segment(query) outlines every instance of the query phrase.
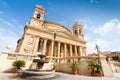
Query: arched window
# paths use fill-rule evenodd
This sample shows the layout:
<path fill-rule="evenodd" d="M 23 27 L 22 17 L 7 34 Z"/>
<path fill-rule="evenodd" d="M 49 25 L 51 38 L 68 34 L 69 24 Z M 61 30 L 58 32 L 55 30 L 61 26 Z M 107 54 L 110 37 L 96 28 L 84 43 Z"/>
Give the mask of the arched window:
<path fill-rule="evenodd" d="M 37 18 L 40 19 L 40 14 L 37 14 Z"/>
<path fill-rule="evenodd" d="M 118 56 L 113 56 L 112 59 L 116 61 L 120 59 L 119 58 Z"/>
<path fill-rule="evenodd" d="M 79 30 L 79 33 L 81 33 L 81 30 Z"/>
<path fill-rule="evenodd" d="M 77 30 L 75 30 L 75 35 L 77 32 Z"/>

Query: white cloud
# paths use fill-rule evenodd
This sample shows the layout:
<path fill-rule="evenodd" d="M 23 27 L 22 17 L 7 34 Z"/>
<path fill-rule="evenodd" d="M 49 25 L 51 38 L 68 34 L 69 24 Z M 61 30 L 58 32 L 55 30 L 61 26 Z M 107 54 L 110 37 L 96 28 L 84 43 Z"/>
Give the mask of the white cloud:
<path fill-rule="evenodd" d="M 20 23 L 19 25 L 19 23 L 16 19 L 13 19 L 11 20 L 14 24 L 15 25 L 21 29 L 22 31 L 23 27 Z"/>
<path fill-rule="evenodd" d="M 100 49 L 104 50 L 105 48 L 110 46 L 111 43 L 107 40 L 102 39 L 98 39 L 93 42 L 96 43 L 98 45 L 99 49 Z"/>
<path fill-rule="evenodd" d="M 95 0 L 90 0 L 90 3 L 93 3 L 94 1 Z"/>
<path fill-rule="evenodd" d="M 0 22 L 3 24 L 7 25 L 8 26 L 12 26 L 14 25 L 10 22 L 2 18 L 0 18 Z"/>
<path fill-rule="evenodd" d="M 15 19 L 10 19 L 12 20 L 6 19 L 8 20 L 1 18 L 0 19 L 0 27 L 3 27 L 3 28 L 8 27 L 9 30 L 15 32 L 17 32 L 17 34 L 22 35 L 23 27 L 20 23 L 19 25 L 19 22 Z M 5 26 L 6 27 L 4 27 L 4 26 Z"/>
<path fill-rule="evenodd" d="M 118 31 L 119 33 L 120 29 L 120 21 L 117 19 L 113 19 L 100 26 L 95 28 L 94 32 L 96 33 L 94 34 L 104 35 L 108 34 L 114 31 Z"/>
<path fill-rule="evenodd" d="M 12 46 L 12 50 L 10 51 L 15 51 L 15 50 L 17 43 L 18 38 L 16 34 L 16 33 L 10 31 L 2 28 L 0 28 L 0 50 L 5 50 L 6 45 L 11 45 Z"/>
<path fill-rule="evenodd" d="M 108 49 L 111 44 L 111 42 L 107 40 L 101 39 L 97 39 L 98 38 L 100 37 L 97 37 L 96 40 L 93 39 L 91 42 L 91 40 L 87 40 L 87 52 L 90 53 L 94 53 L 96 51 L 95 46 L 97 44 L 99 48 L 99 49 L 103 51 L 108 50 Z"/>
<path fill-rule="evenodd" d="M 120 22 L 116 24 L 117 33 L 119 33 L 120 35 Z"/>
<path fill-rule="evenodd" d="M 22 34 L 22 27 L 16 19 L 12 19 L 11 21 L 6 20 L 2 18 L 0 18 L 0 23 L 5 25 L 0 25 L 0 50 L 5 50 L 7 44 L 8 45 L 12 46 L 12 47 L 11 51 L 15 51 L 17 43 L 17 41 L 20 37 Z"/>
<path fill-rule="evenodd" d="M 93 4 L 97 4 L 99 2 L 96 0 L 90 0 L 90 3 Z"/>
<path fill-rule="evenodd" d="M 0 44 L 1 46 L 0 46 L 0 50 L 5 50 L 6 46 L 9 45 L 11 46 L 11 51 L 13 52 L 13 51 L 15 51 L 16 48 L 16 45 L 17 45 L 17 40 L 19 39 L 14 36 L 11 35 L 11 36 L 4 36 L 3 38 L 0 39 Z M 12 37 L 11 36 L 12 36 Z"/>
<path fill-rule="evenodd" d="M 97 26 L 99 27 L 94 27 L 86 26 L 86 30 L 85 28 L 86 32 L 85 35 L 87 36 L 85 36 L 87 40 L 87 51 L 88 53 L 92 53 L 95 52 L 95 44 L 99 44 L 98 45 L 102 51 L 106 51 L 110 50 L 111 51 L 115 51 L 119 49 L 120 51 L 120 45 L 118 45 L 120 40 L 120 36 L 119 38 L 120 32 L 120 20 L 118 19 L 111 19 L 113 20 L 109 20 L 109 21 L 104 23 L 104 24 Z"/>
<path fill-rule="evenodd" d="M 13 32 L 3 28 L 0 28 L 0 35 L 3 36 L 8 36 L 12 35 L 16 36 L 17 35 Z M 8 33 L 9 33 L 9 34 L 8 35 Z"/>
<path fill-rule="evenodd" d="M 85 17 L 82 18 L 78 18 L 74 20 L 77 22 L 84 23 L 89 23 L 90 25 L 91 21 L 89 18 Z"/>

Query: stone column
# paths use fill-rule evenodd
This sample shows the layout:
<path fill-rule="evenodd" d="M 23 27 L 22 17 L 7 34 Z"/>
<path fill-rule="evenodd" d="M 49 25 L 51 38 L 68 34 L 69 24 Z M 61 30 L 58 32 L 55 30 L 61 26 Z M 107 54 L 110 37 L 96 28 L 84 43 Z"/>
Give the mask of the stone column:
<path fill-rule="evenodd" d="M 46 47 L 47 39 L 44 40 L 43 49 L 43 55 L 45 55 L 46 51 Z"/>
<path fill-rule="evenodd" d="M 66 62 L 66 57 L 65 59 L 67 51 L 67 46 L 68 45 L 64 44 L 64 62 Z"/>
<path fill-rule="evenodd" d="M 51 41 L 51 57 L 53 57 L 53 53 L 54 41 Z"/>
<path fill-rule="evenodd" d="M 73 57 L 72 56 L 72 45 L 70 45 L 70 57 Z M 70 58 L 70 62 L 74 61 L 72 59 L 72 58 Z"/>
<path fill-rule="evenodd" d="M 86 47 L 84 47 L 84 56 L 86 56 Z"/>
<path fill-rule="evenodd" d="M 58 56 L 56 57 L 60 58 L 60 42 L 58 42 Z M 60 60 L 59 58 L 58 60 Z"/>
<path fill-rule="evenodd" d="M 81 53 L 80 50 L 80 46 L 77 47 L 78 51 L 78 56 L 80 56 L 81 56 L 80 53 Z M 80 57 L 78 59 L 78 61 L 80 61 Z"/>
<path fill-rule="evenodd" d="M 82 56 L 82 49 L 80 45 L 79 50 L 79 55 Z"/>
<path fill-rule="evenodd" d="M 75 53 L 75 57 L 79 56 L 77 54 L 77 46 L 74 46 Z M 73 58 L 75 59 L 73 60 L 77 62 L 79 60 L 77 58 Z"/>
<path fill-rule="evenodd" d="M 36 38 L 34 46 L 34 47 L 33 51 L 34 49 L 33 54 L 36 54 L 38 49 L 39 38 L 37 36 Z"/>
<path fill-rule="evenodd" d="M 74 46 L 75 50 L 75 56 L 77 56 L 77 46 Z"/>

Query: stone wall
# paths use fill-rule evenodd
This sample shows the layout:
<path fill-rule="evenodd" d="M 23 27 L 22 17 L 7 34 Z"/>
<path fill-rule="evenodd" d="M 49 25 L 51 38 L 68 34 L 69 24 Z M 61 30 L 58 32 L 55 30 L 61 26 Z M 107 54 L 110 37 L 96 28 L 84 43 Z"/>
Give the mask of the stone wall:
<path fill-rule="evenodd" d="M 80 62 L 79 65 L 80 68 L 78 74 L 86 76 L 90 76 L 90 71 L 88 67 L 88 64 L 85 62 Z M 72 74 L 71 73 L 70 63 L 62 63 L 57 66 L 57 71 L 68 73 Z"/>
<path fill-rule="evenodd" d="M 111 65 L 112 72 L 116 73 L 114 72 L 116 72 L 120 73 L 120 62 L 110 61 L 109 62 L 110 67 Z"/>
<path fill-rule="evenodd" d="M 23 70 L 25 69 L 29 69 L 30 67 L 31 66 L 32 66 L 33 59 L 34 59 L 38 56 L 20 54 L 16 53 L 18 54 L 14 53 L 0 53 L 0 72 L 7 70 L 14 67 L 12 67 L 12 62 L 16 60 L 24 60 L 26 61 L 26 65 L 23 69 Z M 82 57 L 80 58 L 84 58 L 80 60 L 79 65 L 80 69 L 78 74 L 87 76 L 90 75 L 90 72 L 87 61 L 89 61 L 89 59 L 96 59 L 97 61 L 97 57 L 91 57 L 85 56 L 87 57 Z M 105 59 L 105 57 L 100 56 L 100 60 L 102 67 L 102 69 L 104 76 L 112 76 L 112 67 L 109 65 L 108 64 Z M 58 64 L 56 68 L 57 68 L 57 71 L 59 71 L 67 73 L 71 73 L 71 68 L 69 67 L 71 63 L 61 62 L 60 64 L 58 61 L 57 65 Z M 50 70 L 52 68 L 52 64 L 54 63 L 49 62 L 48 64 L 44 64 L 43 69 L 45 69 Z M 118 67 L 114 69 L 117 69 L 116 72 L 120 72 L 120 68 Z"/>
<path fill-rule="evenodd" d="M 22 69 L 28 69 L 32 62 L 33 61 L 27 58 L 25 59 L 25 57 L 26 56 L 20 56 L 16 55 L 15 57 L 12 53 L 13 56 L 12 56 L 8 54 L 0 54 L 0 72 L 2 72 L 11 68 L 13 68 L 12 63 L 13 61 L 18 60 L 23 60 L 24 59 L 26 63 L 26 66 Z M 23 59 L 22 57 L 23 57 L 24 57 Z"/>
<path fill-rule="evenodd" d="M 25 60 L 26 64 L 24 68 L 22 68 L 23 70 L 28 69 L 35 69 L 36 67 L 36 65 L 34 66 L 35 63 L 33 63 L 33 59 L 37 58 L 38 57 L 34 55 L 34 56 L 29 55 L 25 55 L 16 53 L 6 53 L 2 52 L 1 54 L 0 52 L 0 72 L 1 72 L 11 69 L 9 68 L 13 68 L 12 63 L 13 61 L 18 60 Z M 53 62 L 48 62 L 50 63 L 45 63 L 42 68 L 44 70 L 51 70 L 53 67 Z"/>

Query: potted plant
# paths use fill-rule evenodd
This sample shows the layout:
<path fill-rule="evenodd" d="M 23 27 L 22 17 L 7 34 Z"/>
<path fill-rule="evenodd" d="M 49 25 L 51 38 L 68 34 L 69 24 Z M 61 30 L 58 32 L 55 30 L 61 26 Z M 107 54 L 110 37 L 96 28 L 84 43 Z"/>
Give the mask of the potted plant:
<path fill-rule="evenodd" d="M 89 62 L 88 65 L 90 67 L 91 71 L 91 76 L 95 76 L 99 77 L 102 76 L 101 72 L 102 66 L 100 64 L 92 62 Z"/>
<path fill-rule="evenodd" d="M 13 67 L 15 67 L 17 69 L 21 69 L 21 67 L 25 67 L 25 61 L 23 60 L 17 60 L 12 63 Z"/>
<path fill-rule="evenodd" d="M 78 63 L 77 62 L 73 62 L 70 64 L 70 68 L 72 69 L 72 74 L 76 75 L 78 73 L 79 67 Z"/>
<path fill-rule="evenodd" d="M 56 71 L 56 66 L 57 66 L 56 62 L 53 62 L 53 66 L 52 70 Z"/>
<path fill-rule="evenodd" d="M 15 72 L 19 75 L 20 75 L 22 71 L 21 67 L 25 67 L 25 61 L 23 60 L 17 60 L 13 62 L 12 65 L 15 69 Z"/>

